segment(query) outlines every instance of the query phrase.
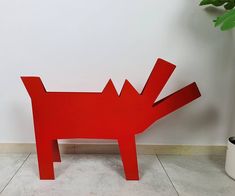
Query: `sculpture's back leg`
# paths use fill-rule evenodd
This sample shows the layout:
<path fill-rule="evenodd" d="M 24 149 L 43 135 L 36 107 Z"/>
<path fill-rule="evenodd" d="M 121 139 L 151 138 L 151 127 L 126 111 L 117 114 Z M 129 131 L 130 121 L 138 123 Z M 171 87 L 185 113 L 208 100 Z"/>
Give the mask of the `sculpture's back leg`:
<path fill-rule="evenodd" d="M 138 167 L 137 159 L 136 150 L 135 136 L 133 135 L 129 136 L 123 136 L 123 137 L 118 139 L 119 148 L 120 150 L 120 154 L 122 159 L 125 175 L 127 180 L 139 180 Z"/>
<path fill-rule="evenodd" d="M 36 136 L 37 157 L 38 159 L 39 171 L 40 179 L 44 179 L 47 180 L 56 178 L 54 176 L 53 159 L 53 146 L 52 141 L 44 139 L 42 139 Z"/>
<path fill-rule="evenodd" d="M 61 162 L 60 152 L 59 151 L 58 141 L 56 140 L 52 140 L 53 155 L 53 161 L 56 162 Z"/>
<path fill-rule="evenodd" d="M 36 118 L 36 114 L 37 113 L 33 112 L 34 116 L 34 125 L 36 142 L 37 156 L 38 160 L 39 170 L 40 179 L 54 179 L 54 178 L 53 157 L 55 158 L 59 158 L 55 156 L 54 157 L 53 154 L 53 150 L 55 150 L 55 144 L 52 139 L 51 141 L 48 137 L 45 133 L 45 132 L 40 125 L 40 121 Z M 55 155 L 56 155 L 56 153 L 54 154 Z"/>

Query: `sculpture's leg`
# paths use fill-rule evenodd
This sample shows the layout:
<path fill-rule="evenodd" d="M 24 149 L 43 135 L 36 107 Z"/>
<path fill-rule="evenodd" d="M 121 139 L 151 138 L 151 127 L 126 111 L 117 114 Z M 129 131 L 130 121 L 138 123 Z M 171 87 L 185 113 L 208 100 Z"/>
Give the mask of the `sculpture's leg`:
<path fill-rule="evenodd" d="M 58 141 L 56 140 L 52 140 L 53 155 L 53 161 L 56 162 L 61 162 L 60 152 L 59 151 Z"/>
<path fill-rule="evenodd" d="M 35 105 L 35 102 L 32 101 L 33 110 L 34 124 L 35 133 L 36 145 L 38 162 L 39 172 L 40 179 L 49 179 L 54 179 L 54 175 L 53 158 L 53 149 L 54 149 L 52 140 L 50 139 L 46 133 L 47 133 L 42 126 L 42 122 L 41 124 L 40 121 L 41 114 L 38 109 L 37 112 L 36 112 L 35 108 L 40 108 L 39 105 Z"/>
<path fill-rule="evenodd" d="M 118 139 L 119 147 L 122 160 L 125 174 L 127 180 L 139 180 L 138 169 L 137 157 L 136 153 L 136 149 L 135 136 L 133 135 L 131 136 L 123 137 Z"/>
<path fill-rule="evenodd" d="M 53 160 L 53 153 L 52 142 L 53 141 L 41 138 L 40 138 L 36 136 L 36 142 L 37 152 L 39 171 L 40 179 L 42 180 L 46 179 L 44 180 L 54 179 L 54 175 Z"/>

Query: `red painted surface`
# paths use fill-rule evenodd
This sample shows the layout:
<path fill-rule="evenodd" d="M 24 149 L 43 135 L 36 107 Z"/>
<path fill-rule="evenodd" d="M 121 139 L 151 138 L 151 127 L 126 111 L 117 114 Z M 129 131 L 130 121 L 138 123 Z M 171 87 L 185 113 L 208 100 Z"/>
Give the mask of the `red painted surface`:
<path fill-rule="evenodd" d="M 176 66 L 159 58 L 155 65 L 147 81 L 141 94 L 139 94 L 133 86 L 126 80 L 119 96 L 111 80 L 110 79 L 102 92 L 93 93 L 89 92 L 47 92 L 44 87 L 39 77 L 21 77 L 26 88 L 31 98 L 32 103 L 36 141 L 39 169 L 41 179 L 54 179 L 54 175 L 53 162 L 60 161 L 60 157 L 57 139 L 84 138 L 107 139 L 117 139 L 119 146 L 124 168 L 125 174 L 127 180 L 139 180 L 136 150 L 135 135 L 144 131 L 154 122 L 199 97 L 200 93 L 195 82 L 170 95 L 159 101 L 155 102 L 156 99 L 171 75 Z"/>

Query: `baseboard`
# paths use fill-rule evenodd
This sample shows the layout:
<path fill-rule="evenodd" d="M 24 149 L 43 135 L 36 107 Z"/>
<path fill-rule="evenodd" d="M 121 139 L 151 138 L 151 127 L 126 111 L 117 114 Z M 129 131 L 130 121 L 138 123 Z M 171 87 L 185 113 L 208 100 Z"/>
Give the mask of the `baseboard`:
<path fill-rule="evenodd" d="M 226 151 L 226 146 L 206 146 L 184 145 L 143 145 L 139 144 L 141 145 L 137 145 L 137 150 L 138 154 L 163 154 L 168 155 L 166 154 L 177 155 L 224 155 Z M 82 153 L 97 154 L 119 154 L 119 149 L 117 144 L 60 144 L 59 147 L 61 153 L 70 154 Z M 21 143 L 20 144 L 14 143 L 0 143 L 0 153 L 32 153 L 36 152 L 35 144 L 31 144 Z"/>

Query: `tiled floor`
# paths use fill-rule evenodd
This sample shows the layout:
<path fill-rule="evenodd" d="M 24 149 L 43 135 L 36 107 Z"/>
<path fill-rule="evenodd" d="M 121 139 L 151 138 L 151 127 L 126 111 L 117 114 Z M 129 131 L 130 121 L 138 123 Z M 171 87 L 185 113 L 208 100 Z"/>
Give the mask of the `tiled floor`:
<path fill-rule="evenodd" d="M 37 160 L 35 154 L 13 154 L 5 155 L 0 153 L 0 196 L 29 196 L 33 195 L 58 196 L 66 195 L 71 196 L 76 195 L 87 196 L 91 195 L 108 196 L 161 196 L 169 195 L 170 196 L 178 195 L 187 196 L 235 196 L 235 181 L 228 177 L 224 172 L 224 156 L 199 156 L 151 155 L 139 155 L 138 158 L 141 181 L 126 181 L 123 176 L 122 164 L 119 155 L 84 155 L 80 154 L 72 155 L 62 155 L 62 163 L 55 163 L 56 180 L 52 181 L 40 181 L 38 177 Z"/>

